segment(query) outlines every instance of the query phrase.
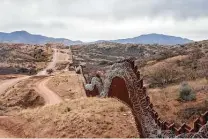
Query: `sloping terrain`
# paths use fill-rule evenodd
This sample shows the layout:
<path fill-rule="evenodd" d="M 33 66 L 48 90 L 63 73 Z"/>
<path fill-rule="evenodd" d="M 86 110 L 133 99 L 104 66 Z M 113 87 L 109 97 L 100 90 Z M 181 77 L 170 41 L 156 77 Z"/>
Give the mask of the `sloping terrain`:
<path fill-rule="evenodd" d="M 72 46 L 72 50 L 74 63 L 76 65 L 80 64 L 84 66 L 84 72 L 87 73 L 92 73 L 97 70 L 101 70 L 106 67 L 106 66 L 111 65 L 116 61 L 117 61 L 132 57 L 135 57 L 138 62 L 138 63 L 142 64 L 143 62 L 142 61 L 143 59 L 147 60 L 151 58 L 158 57 L 159 59 L 159 57 L 162 52 L 166 52 L 169 53 L 173 52 L 175 48 L 169 46 L 169 47 L 161 45 L 154 45 L 134 44 L 123 44 L 108 42 L 104 42 L 102 43 L 91 44 L 85 45 L 78 45 Z M 181 52 L 179 50 L 176 54 Z"/>
<path fill-rule="evenodd" d="M 130 109 L 123 104 L 113 99 L 84 98 L 83 99 L 79 99 L 62 103 L 57 105 L 52 106 L 48 106 L 36 109 L 23 111 L 19 114 L 19 118 L 11 117 L 7 117 L 0 121 L 1 129 L 5 129 L 9 126 L 11 127 L 9 132 L 16 137 L 49 137 L 63 137 L 67 138 L 72 137 L 74 138 L 79 137 L 107 137 L 105 138 L 114 137 L 121 137 L 126 138 L 139 137 Z"/>
<path fill-rule="evenodd" d="M 43 44 L 51 42 L 54 43 L 62 43 L 66 45 L 75 44 L 79 44 L 83 42 L 79 41 L 73 41 L 68 39 L 62 38 L 56 38 L 48 37 L 40 35 L 31 34 L 25 31 L 17 31 L 9 33 L 0 32 L 0 42 L 7 43 L 18 43 L 35 44 Z"/>
<path fill-rule="evenodd" d="M 153 33 L 151 34 L 147 34 L 141 35 L 137 37 L 123 39 L 113 40 L 108 40 L 111 42 L 121 43 L 125 44 L 129 43 L 136 44 L 157 44 L 170 45 L 183 44 L 188 43 L 193 41 L 185 38 L 184 38 L 172 36 L 160 34 Z M 100 42 L 102 41 L 97 41 Z"/>
<path fill-rule="evenodd" d="M 30 75 L 35 74 L 39 71 L 46 67 L 47 63 L 51 60 L 52 50 L 51 48 L 46 47 L 39 45 L 33 45 L 19 44 L 15 44 L 1 43 L 0 46 L 0 72 L 1 76 L 2 74 L 6 75 L 7 74 L 28 74 Z"/>
<path fill-rule="evenodd" d="M 44 103 L 44 99 L 34 90 L 34 84 L 39 81 L 42 80 L 42 77 L 31 77 L 27 79 L 22 81 L 21 81 L 15 85 L 10 88 L 6 92 L 1 94 L 0 98 L 1 108 L 0 113 L 1 111 L 2 115 L 15 112 L 15 111 L 19 111 L 23 109 L 39 107 L 39 106 L 43 106 L 45 102 Z"/>
<path fill-rule="evenodd" d="M 51 80 L 49 80 L 48 84 L 47 84 L 50 89 L 58 94 L 62 99 L 69 100 L 76 99 L 84 97 L 86 97 L 86 93 L 85 95 L 83 84 L 80 75 L 76 74 L 75 71 L 69 71 L 55 75 Z"/>
<path fill-rule="evenodd" d="M 147 91 L 150 97 L 155 109 L 163 119 L 170 123 L 174 122 L 181 125 L 184 121 L 185 123 L 192 124 L 194 119 L 196 119 L 201 114 L 208 110 L 207 108 L 208 92 L 208 41 L 202 41 L 198 42 L 195 42 L 182 45 L 167 46 L 163 45 L 142 45 L 128 44 L 108 43 L 106 42 L 81 46 L 73 46 L 72 50 L 76 64 L 84 64 L 84 72 L 86 77 L 91 76 L 92 73 L 96 73 L 96 70 L 105 71 L 107 66 L 116 61 L 121 60 L 124 58 L 134 57 L 136 60 L 136 64 L 141 72 L 141 75 L 144 79 L 145 84 L 148 88 Z M 180 90 L 183 83 L 187 83 L 194 92 L 196 96 L 195 100 L 189 101 L 184 101 L 180 99 Z"/>
<path fill-rule="evenodd" d="M 61 50 L 53 50 L 58 52 L 52 62 L 56 59 L 52 67 L 54 76 L 47 75 L 41 76 L 26 76 L 27 78 L 16 83 L 6 90 L 2 92 L 0 107 L 1 114 L 6 116 L 0 116 L 0 137 L 53 137 L 102 137 L 139 137 L 134 119 L 129 108 L 120 102 L 114 99 L 86 98 L 82 83 L 82 79 L 81 75 L 77 75 L 74 70 L 68 72 L 69 66 L 65 65 L 66 67 L 60 69 L 56 68 L 58 63 L 63 63 L 67 61 L 71 64 L 72 60 L 69 51 Z M 1 82 L 3 83 L 7 80 L 12 80 L 10 76 L 2 76 Z M 55 101 L 60 98 L 60 101 Z M 43 106 L 44 104 L 48 105 Z"/>
<path fill-rule="evenodd" d="M 147 91 L 154 106 L 154 108 L 164 120 L 178 124 L 185 122 L 191 124 L 197 116 L 207 110 L 207 100 L 208 94 L 207 83 L 207 60 L 208 44 L 207 41 L 197 42 L 184 45 L 171 46 L 155 45 L 139 45 L 111 43 L 104 43 L 92 44 L 84 46 L 72 46 L 73 60 L 71 52 L 67 49 L 54 49 L 54 58 L 50 64 L 53 71 L 51 75 L 46 73 L 44 76 L 36 77 L 34 76 L 20 82 L 7 90 L 1 97 L 0 111 L 5 115 L 9 116 L 0 117 L 0 136 L 7 137 L 7 136 L 16 137 L 107 137 L 139 137 L 133 116 L 129 108 L 122 103 L 114 99 L 104 98 L 87 98 L 83 90 L 82 76 L 75 73 L 72 63 L 75 65 L 82 64 L 84 68 L 85 75 L 91 74 L 95 74 L 97 70 L 104 71 L 108 65 L 112 65 L 116 61 L 122 60 L 126 58 L 134 57 L 141 73 L 144 78 L 146 86 L 148 87 Z M 196 99 L 191 101 L 182 101 L 179 97 L 179 90 L 182 82 L 187 82 L 196 94 Z M 20 47 L 24 51 L 31 52 L 38 49 L 31 49 L 27 47 Z M 10 78 L 14 78 L 11 76 L 2 76 L 1 84 Z M 47 48 L 42 50 L 47 53 Z"/>

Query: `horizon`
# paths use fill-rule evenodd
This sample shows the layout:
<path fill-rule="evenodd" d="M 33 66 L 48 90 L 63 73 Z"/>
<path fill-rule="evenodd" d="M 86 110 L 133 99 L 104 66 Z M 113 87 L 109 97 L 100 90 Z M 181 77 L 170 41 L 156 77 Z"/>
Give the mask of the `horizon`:
<path fill-rule="evenodd" d="M 148 0 L 144 1 L 140 0 L 132 0 L 128 1 L 122 0 L 87 0 L 77 0 L 79 1 L 64 0 L 60 1 L 56 0 L 38 0 L 34 1 L 30 0 L 19 1 L 13 0 L 7 0 L 5 1 L 0 1 L 0 5 L 1 13 L 0 20 L 5 22 L 0 22 L 0 30 L 3 32 L 12 32 L 18 30 L 25 30 L 33 34 L 39 34 L 50 37 L 59 38 L 66 38 L 72 40 L 80 40 L 86 42 L 90 42 L 98 40 L 112 40 L 135 37 L 141 35 L 154 33 L 181 37 L 196 41 L 208 39 L 208 30 L 207 26 L 208 22 L 208 11 L 205 5 L 208 5 L 208 1 L 204 0 L 189 0 L 189 2 L 185 1 L 173 1 L 159 0 L 156 2 L 153 0 Z M 47 10 L 45 7 L 47 4 Z"/>
<path fill-rule="evenodd" d="M 32 33 L 25 30 L 15 30 L 17 31 L 8 32 L 4 32 L 0 31 L 0 33 L 6 33 L 10 34 L 8 33 L 22 32 L 26 32 L 32 35 L 39 35 L 43 36 L 48 37 L 59 39 L 67 39 L 73 41 L 80 41 L 84 43 L 89 43 L 99 41 L 113 41 L 111 40 L 104 40 L 104 39 L 89 41 L 84 41 L 79 39 L 77 40 L 73 40 L 69 38 L 59 37 L 49 36 L 43 35 L 45 34 L 36 33 Z M 128 39 L 138 37 L 144 35 L 152 35 L 156 34 L 157 35 L 161 35 L 173 37 L 179 37 L 183 39 L 188 39 L 192 41 L 196 41 L 198 40 L 193 40 L 188 38 L 184 38 L 180 36 L 175 36 L 168 34 L 154 33 L 149 33 L 145 34 L 140 34 L 137 36 L 130 37 L 124 38 L 118 38 L 114 40 L 124 39 Z M 197 41 L 201 41 L 203 40 L 199 40 Z"/>

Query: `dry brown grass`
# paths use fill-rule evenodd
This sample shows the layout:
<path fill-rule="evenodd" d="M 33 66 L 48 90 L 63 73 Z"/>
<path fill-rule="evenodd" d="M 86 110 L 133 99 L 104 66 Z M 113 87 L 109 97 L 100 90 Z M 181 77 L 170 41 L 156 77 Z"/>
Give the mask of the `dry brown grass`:
<path fill-rule="evenodd" d="M 66 68 L 69 64 L 69 62 L 67 61 L 65 62 L 60 62 L 56 64 L 56 70 L 62 70 L 66 69 Z"/>
<path fill-rule="evenodd" d="M 135 122 L 131 113 L 130 109 L 123 104 L 114 99 L 85 98 L 82 98 L 71 101 L 64 102 L 60 104 L 52 106 L 46 106 L 41 108 L 30 110 L 25 110 L 20 113 L 20 115 L 22 118 L 27 120 L 29 125 L 34 128 L 34 133 L 29 137 L 71 137 L 75 138 L 76 137 L 80 138 L 85 137 L 124 137 L 122 138 L 129 137 L 138 137 L 137 128 L 136 130 Z M 24 132 L 29 132 L 28 130 Z"/>
<path fill-rule="evenodd" d="M 145 67 L 143 70 L 144 71 L 143 74 L 145 78 L 146 78 L 150 85 L 150 87 L 164 86 L 169 84 L 177 82 L 184 78 L 183 75 L 183 70 L 182 68 L 177 66 L 175 63 L 167 62 L 160 62 L 158 63 L 157 63 L 152 66 Z"/>
<path fill-rule="evenodd" d="M 23 74 L 21 73 L 27 74 L 31 74 L 28 72 L 32 69 L 34 70 L 32 71 L 38 71 L 46 67 L 47 63 L 51 60 L 52 56 L 52 49 L 46 49 L 46 47 L 40 45 L 36 45 L 18 44 L 11 44 L 3 43 L 5 44 L 0 43 L 0 74 Z M 42 50 L 41 59 L 36 60 L 35 51 Z M 22 71 L 23 67 L 24 69 L 25 70 L 29 70 L 29 71 Z"/>
<path fill-rule="evenodd" d="M 160 67 L 165 63 L 173 63 L 173 64 L 177 62 L 178 61 L 182 61 L 188 58 L 188 56 L 186 55 L 180 55 L 172 57 L 171 57 L 158 62 L 156 60 L 148 61 L 145 67 L 144 66 L 144 70 L 148 69 L 146 70 L 156 67 Z"/>
<path fill-rule="evenodd" d="M 191 124 L 193 121 L 198 115 L 193 113 L 192 115 L 189 115 L 189 118 L 184 118 L 183 116 L 179 116 L 178 114 L 185 109 L 190 108 L 195 108 L 199 109 L 200 107 L 203 108 L 205 103 L 208 99 L 208 83 L 206 79 L 198 79 L 200 80 L 192 81 L 187 81 L 187 82 L 193 89 L 196 93 L 196 101 L 186 102 L 181 102 L 177 100 L 179 97 L 179 91 L 180 85 L 178 84 L 174 85 L 170 85 L 163 88 L 159 88 L 149 89 L 148 92 L 151 99 L 151 101 L 154 105 L 155 110 L 157 111 L 162 118 L 162 119 L 166 120 L 170 122 L 174 122 L 178 124 L 182 124 L 184 122 Z M 202 111 L 204 112 L 207 110 L 205 109 Z"/>
<path fill-rule="evenodd" d="M 43 78 L 41 77 L 31 77 L 31 78 L 24 80 L 20 82 L 14 86 L 9 89 L 8 90 L 8 91 L 0 96 L 1 104 L 4 108 L 5 113 L 10 113 L 10 114 L 16 111 L 19 111 L 23 109 L 29 108 L 33 108 L 44 105 L 44 100 L 33 88 L 35 83 L 41 80 Z"/>
<path fill-rule="evenodd" d="M 81 97 L 85 97 L 86 95 L 84 91 L 84 89 L 82 85 L 82 80 L 80 76 L 82 76 L 77 74 L 76 75 L 75 71 L 70 71 L 66 72 L 63 72 L 60 74 L 55 75 L 47 84 L 50 89 L 58 94 L 58 95 L 64 99 L 76 99 Z"/>

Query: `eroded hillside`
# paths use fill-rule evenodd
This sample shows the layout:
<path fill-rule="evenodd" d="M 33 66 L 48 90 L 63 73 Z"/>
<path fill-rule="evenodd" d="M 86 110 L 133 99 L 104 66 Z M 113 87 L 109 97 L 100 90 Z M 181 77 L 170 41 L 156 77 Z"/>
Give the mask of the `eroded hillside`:
<path fill-rule="evenodd" d="M 116 99 L 98 98 L 87 98 L 84 89 L 82 75 L 76 73 L 72 63 L 72 53 L 65 47 L 59 47 L 55 46 L 53 49 L 53 57 L 49 63 L 45 58 L 46 65 L 38 74 L 27 76 L 23 75 L 21 72 L 15 75 L 11 74 L 2 75 L 0 82 L 0 137 L 58 137 L 115 137 L 139 137 L 139 136 L 133 116 L 130 109 L 124 104 Z M 9 64 L 17 63 L 20 61 L 13 60 Z M 20 47 L 22 51 L 26 51 L 28 48 Z M 19 50 L 12 49 L 9 51 L 15 52 Z M 34 63 L 29 60 L 25 59 L 30 64 Z M 39 47 L 43 49 L 45 53 L 45 47 Z M 26 57 L 30 60 L 31 56 Z M 14 56 L 18 57 L 19 53 Z M 29 52 L 25 52 L 27 56 Z"/>
<path fill-rule="evenodd" d="M 154 107 L 163 119 L 171 123 L 174 122 L 180 125 L 185 122 L 192 125 L 194 119 L 198 117 L 207 110 L 208 94 L 208 47 L 208 41 L 202 41 L 181 45 L 168 46 L 156 45 L 140 45 L 130 44 L 106 43 L 101 43 L 77 46 L 72 47 L 74 58 L 77 64 L 82 64 L 84 68 L 84 72 L 87 80 L 91 82 L 91 77 L 96 75 L 96 71 L 99 70 L 105 72 L 109 65 L 117 61 L 132 57 L 136 60 L 136 64 L 141 72 L 141 74 L 144 79 L 145 84 L 148 88 L 148 93 L 154 106 Z M 185 101 L 181 98 L 180 94 L 183 84 L 187 84 L 187 86 L 195 93 L 191 101 Z"/>

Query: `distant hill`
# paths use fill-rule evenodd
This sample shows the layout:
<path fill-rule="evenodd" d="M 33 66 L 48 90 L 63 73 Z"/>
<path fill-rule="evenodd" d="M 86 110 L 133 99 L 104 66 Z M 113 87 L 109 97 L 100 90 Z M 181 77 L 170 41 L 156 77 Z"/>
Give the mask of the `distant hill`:
<path fill-rule="evenodd" d="M 192 42 L 194 41 L 184 38 L 178 37 L 166 35 L 161 34 L 157 34 L 153 33 L 154 34 L 147 34 L 132 38 L 123 39 L 113 40 L 106 40 L 107 41 L 119 43 L 126 44 L 126 43 L 141 44 L 157 44 L 166 45 L 183 44 Z M 105 40 L 98 40 L 100 41 L 95 41 L 98 42 L 104 42 Z"/>
<path fill-rule="evenodd" d="M 79 41 L 73 41 L 68 39 L 62 38 L 56 38 L 48 37 L 40 35 L 37 35 L 31 34 L 25 31 L 17 31 L 9 33 L 0 32 L 0 42 L 3 43 L 19 43 L 36 44 L 44 44 L 49 42 L 54 43 L 64 43 L 66 45 L 79 44 L 83 42 Z"/>
<path fill-rule="evenodd" d="M 14 32 L 8 33 L 0 32 L 0 42 L 3 43 L 22 43 L 33 44 L 37 44 L 54 43 L 63 43 L 66 45 L 81 44 L 84 42 L 78 41 L 73 41 L 68 39 L 62 38 L 56 38 L 39 35 L 31 34 L 26 31 L 16 31 Z M 194 41 L 184 38 L 178 37 L 160 34 L 156 34 L 154 33 L 152 34 L 147 34 L 132 38 L 121 39 L 115 40 L 99 40 L 95 42 L 91 42 L 93 43 L 106 42 L 113 42 L 125 44 L 127 43 L 140 44 L 157 44 L 166 45 L 183 44 L 192 42 Z"/>

